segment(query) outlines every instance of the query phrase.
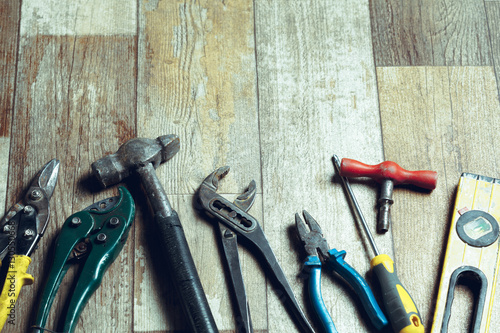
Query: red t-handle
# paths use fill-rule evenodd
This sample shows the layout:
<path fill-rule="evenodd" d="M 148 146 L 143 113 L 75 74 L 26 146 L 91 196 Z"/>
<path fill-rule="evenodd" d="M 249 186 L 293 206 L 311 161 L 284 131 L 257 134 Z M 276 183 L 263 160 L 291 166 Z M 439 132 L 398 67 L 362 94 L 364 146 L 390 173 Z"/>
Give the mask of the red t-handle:
<path fill-rule="evenodd" d="M 410 184 L 427 189 L 432 190 L 436 187 L 437 181 L 437 172 L 428 170 L 418 171 L 409 171 L 404 169 L 394 162 L 390 161 L 386 161 L 376 165 L 368 165 L 353 159 L 343 158 L 341 164 L 340 175 L 346 177 L 368 177 L 382 183 L 385 180 L 393 180 L 394 185 L 401 184 Z"/>

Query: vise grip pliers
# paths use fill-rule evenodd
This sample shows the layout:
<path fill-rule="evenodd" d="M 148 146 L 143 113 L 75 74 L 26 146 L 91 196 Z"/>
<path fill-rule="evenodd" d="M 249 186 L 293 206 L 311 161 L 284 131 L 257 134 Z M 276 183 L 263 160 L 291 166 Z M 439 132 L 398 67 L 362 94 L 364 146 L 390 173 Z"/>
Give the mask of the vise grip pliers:
<path fill-rule="evenodd" d="M 284 273 L 279 264 L 261 227 L 256 219 L 247 213 L 253 203 L 256 194 L 254 181 L 251 182 L 247 190 L 232 203 L 216 193 L 219 182 L 229 171 L 229 167 L 225 166 L 216 170 L 205 179 L 198 190 L 198 200 L 209 215 L 214 217 L 218 220 L 225 254 L 239 309 L 238 318 L 243 318 L 239 332 L 252 332 L 247 300 L 237 251 L 237 235 L 247 240 L 261 254 L 268 265 L 279 286 L 278 290 L 283 293 L 282 302 L 289 305 L 295 319 L 300 326 L 303 332 L 314 333 L 314 330 L 305 316 L 297 301 Z"/>
<path fill-rule="evenodd" d="M 309 295 L 315 311 L 319 318 L 325 332 L 332 333 L 337 333 L 336 329 L 329 313 L 324 303 L 321 291 L 321 276 L 322 262 L 341 276 L 354 290 L 360 299 L 363 306 L 371 322 L 378 331 L 387 325 L 388 321 L 378 304 L 367 282 L 354 268 L 344 261 L 346 254 L 346 250 L 338 251 L 334 248 L 330 249 L 319 225 L 305 209 L 303 215 L 305 219 L 305 224 L 297 213 L 295 216 L 295 221 L 297 230 L 299 237 L 303 243 L 308 256 L 304 264 L 304 270 L 309 273 L 309 281 L 308 285 Z"/>
<path fill-rule="evenodd" d="M 32 333 L 39 333 L 43 332 L 53 302 L 60 285 L 66 273 L 72 264 L 81 263 L 79 275 L 65 307 L 64 333 L 70 333 L 74 331 L 80 315 L 90 297 L 99 286 L 106 271 L 116 258 L 126 242 L 135 214 L 135 205 L 131 195 L 124 187 L 119 187 L 119 196 L 102 200 L 67 218 L 62 227 L 55 244 L 55 253 L 52 266 L 42 295 L 35 323 L 32 328 Z"/>
<path fill-rule="evenodd" d="M 43 166 L 36 175 L 25 195 L 24 198 L 10 208 L 0 222 L 0 266 L 2 261 L 9 266 L 0 298 L 0 330 L 2 329 L 6 321 L 14 321 L 16 312 L 15 308 L 17 299 L 22 286 L 34 284 L 34 277 L 26 272 L 31 262 L 30 256 L 36 248 L 47 227 L 50 213 L 49 206 L 49 201 L 55 189 L 59 170 L 59 160 L 53 159 Z"/>

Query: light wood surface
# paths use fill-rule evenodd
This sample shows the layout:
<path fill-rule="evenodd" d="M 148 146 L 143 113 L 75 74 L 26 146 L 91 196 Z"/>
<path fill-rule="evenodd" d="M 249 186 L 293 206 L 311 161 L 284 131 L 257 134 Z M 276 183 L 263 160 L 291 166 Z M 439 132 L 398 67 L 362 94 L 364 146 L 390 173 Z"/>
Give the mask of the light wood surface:
<path fill-rule="evenodd" d="M 424 324 L 430 331 L 455 194 L 462 171 L 500 178 L 498 142 L 500 138 L 499 70 L 500 58 L 500 1 L 364 0 L 255 0 L 141 1 L 1 0 L 0 7 L 0 210 L 18 201 L 37 170 L 51 158 L 61 159 L 61 172 L 51 204 L 51 221 L 28 271 L 35 276 L 35 284 L 23 288 L 16 309 L 15 325 L 6 325 L 3 332 L 25 332 L 31 326 L 49 265 L 51 244 L 66 217 L 98 200 L 117 194 L 116 188 L 102 190 L 93 184 L 90 165 L 131 138 L 178 134 L 181 142 L 180 152 L 156 171 L 173 207 L 178 212 L 207 297 L 220 332 L 236 331 L 231 296 L 216 233 L 217 226 L 196 207 L 195 193 L 202 180 L 216 168 L 227 164 L 232 168 L 218 191 L 232 201 L 254 179 L 257 183 L 257 199 L 249 213 L 258 219 L 306 315 L 320 328 L 307 296 L 305 275 L 300 271 L 306 255 L 294 229 L 294 214 L 307 210 L 322 227 L 330 247 L 347 251 L 346 261 L 364 275 L 377 294 L 375 277 L 369 272 L 371 249 L 352 214 L 331 162 L 333 154 L 375 164 L 389 159 L 410 170 L 427 169 L 438 171 L 438 186 L 432 193 L 399 186 L 394 190 L 393 225 L 386 235 L 375 234 L 376 203 L 379 185 L 370 179 L 352 180 L 352 185 L 380 250 L 394 257 L 402 280 L 421 311 Z M 175 291 L 151 231 L 152 215 L 136 181 L 127 182 L 137 202 L 137 215 L 127 244 L 83 312 L 76 332 L 179 332 L 188 330 Z M 255 332 L 299 332 L 275 290 L 267 269 L 249 248 L 239 248 Z M 375 332 L 353 291 L 336 275 L 328 271 L 323 272 L 323 297 L 339 332 Z M 467 332 L 473 293 L 461 286 L 453 310 L 452 332 Z M 57 296 L 49 321 L 51 329 L 62 311 L 75 270 L 70 270 Z M 496 298 L 489 332 L 500 331 L 500 297 Z"/>

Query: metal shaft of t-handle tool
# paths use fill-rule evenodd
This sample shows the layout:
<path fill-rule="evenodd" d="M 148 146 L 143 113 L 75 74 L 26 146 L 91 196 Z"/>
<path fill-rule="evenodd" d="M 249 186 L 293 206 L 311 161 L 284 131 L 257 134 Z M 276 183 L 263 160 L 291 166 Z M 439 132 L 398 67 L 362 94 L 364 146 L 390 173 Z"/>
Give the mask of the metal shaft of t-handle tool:
<path fill-rule="evenodd" d="M 380 253 L 376 245 L 372 235 L 369 229 L 363 214 L 357 201 L 355 197 L 349 182 L 348 179 L 340 175 L 340 168 L 341 166 L 340 161 L 337 155 L 334 155 L 333 158 L 336 171 L 338 173 L 344 187 L 348 195 L 348 197 L 352 205 L 355 209 L 357 215 L 362 223 L 363 228 L 369 240 L 371 246 L 376 256 L 378 256 Z"/>

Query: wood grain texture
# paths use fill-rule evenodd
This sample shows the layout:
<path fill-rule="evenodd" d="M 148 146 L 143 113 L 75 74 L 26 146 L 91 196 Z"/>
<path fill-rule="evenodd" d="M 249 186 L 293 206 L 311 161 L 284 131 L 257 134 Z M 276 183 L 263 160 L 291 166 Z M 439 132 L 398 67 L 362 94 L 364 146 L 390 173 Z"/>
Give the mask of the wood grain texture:
<path fill-rule="evenodd" d="M 193 195 L 205 177 L 223 164 L 231 166 L 231 171 L 221 184 L 219 192 L 228 194 L 241 193 L 253 178 L 258 182 L 258 192 L 261 197 L 259 139 L 256 87 L 253 11 L 252 1 L 172 1 L 168 2 L 150 1 L 140 3 L 139 24 L 139 73 L 137 127 L 139 136 L 150 137 L 173 133 L 180 137 L 181 151 L 164 166 L 158 168 L 157 173 L 181 219 L 197 268 L 219 330 L 234 330 L 230 295 L 225 281 L 213 228 L 205 216 L 193 211 Z M 139 331 L 170 331 L 185 328 L 185 321 L 179 309 L 174 286 L 164 282 L 167 268 L 161 269 L 161 260 L 156 260 L 147 240 L 151 214 L 136 237 L 136 279 L 134 317 L 134 330 Z M 248 259 L 243 259 L 243 268 L 255 330 L 267 329 L 264 273 Z M 258 218 L 262 209 L 258 204 L 251 212 Z"/>
<path fill-rule="evenodd" d="M 256 1 L 256 30 L 259 89 L 259 106 L 263 179 L 265 232 L 290 282 L 309 318 L 315 318 L 305 291 L 306 280 L 300 269 L 306 255 L 297 237 L 294 224 L 294 214 L 307 210 L 320 224 L 330 247 L 348 251 L 346 260 L 365 277 L 368 270 L 372 251 L 355 223 L 338 179 L 333 179 L 334 171 L 331 159 L 333 154 L 359 159 L 369 163 L 379 163 L 383 157 L 374 68 L 370 36 L 370 25 L 368 3 L 364 1 L 341 1 L 332 6 L 330 1 L 298 2 L 279 2 Z M 338 277 L 326 271 L 323 276 L 323 297 L 339 332 L 367 332 L 375 330 L 363 316 L 359 302 L 349 287 Z M 293 323 L 273 289 L 268 287 L 269 332 L 293 332 L 300 331 Z M 375 208 L 377 185 L 364 181 L 353 181 L 354 190 L 368 221 L 375 233 Z M 390 234 L 375 237 L 380 249 L 392 254 Z"/>
<path fill-rule="evenodd" d="M 492 176 L 498 175 L 499 171 L 496 161 L 496 148 L 494 143 L 499 135 L 495 128 L 500 125 L 498 116 L 499 108 L 493 67 L 416 67 L 412 68 L 378 68 L 377 72 L 384 139 L 384 148 L 387 159 L 396 161 L 410 170 L 429 169 L 437 171 L 439 175 L 437 188 L 431 193 L 421 193 L 407 189 L 397 189 L 394 194 L 395 202 L 392 209 L 394 224 L 395 249 L 401 279 L 413 290 L 412 296 L 420 307 L 425 323 L 429 329 L 432 322 L 435 303 L 426 300 L 435 300 L 449 228 L 456 187 L 461 173 L 468 172 Z M 465 298 L 458 295 L 454 309 L 460 309 L 454 318 L 466 318 L 471 298 L 465 294 Z M 457 332 L 463 329 L 464 321 L 458 320 L 451 324 L 450 331 Z M 498 326 L 497 319 L 493 316 L 492 331 Z M 495 304 L 500 304 L 498 297 Z"/>
<path fill-rule="evenodd" d="M 11 129 L 12 111 L 14 99 L 16 67 L 17 63 L 18 35 L 20 20 L 20 1 L 2 1 L 0 4 L 0 155 L 2 159 L 0 163 L 0 216 L 3 216 L 6 203 L 6 194 L 8 178 L 9 157 Z"/>
<path fill-rule="evenodd" d="M 494 65 L 497 82 L 497 87 L 500 87 L 499 83 L 500 81 L 500 40 L 499 42 L 500 34 L 500 1 L 489 1 L 485 2 L 486 14 L 487 14 L 488 26 L 490 34 L 490 39 L 492 52 L 493 64 Z"/>
<path fill-rule="evenodd" d="M 50 246 L 66 217 L 98 200 L 116 194 L 114 189 L 102 191 L 89 179 L 91 162 L 113 151 L 130 138 L 177 134 L 181 141 L 181 151 L 156 171 L 178 213 L 220 332 L 235 332 L 235 320 L 215 225 L 196 206 L 195 191 L 206 176 L 216 168 L 227 164 L 232 168 L 218 191 L 232 201 L 254 178 L 257 182 L 257 200 L 250 212 L 260 221 L 273 249 L 308 317 L 316 320 L 305 291 L 306 278 L 301 268 L 306 255 L 294 231 L 294 214 L 305 209 L 317 219 L 331 248 L 347 251 L 346 261 L 366 277 L 378 296 L 377 281 L 368 270 L 372 252 L 351 212 L 330 160 L 333 154 L 375 164 L 387 158 L 409 169 L 431 169 L 439 172 L 438 188 L 430 193 L 399 186 L 394 190 L 393 225 L 388 235 L 374 235 L 381 251 L 395 257 L 400 277 L 421 310 L 426 328 L 430 330 L 457 181 L 463 170 L 498 177 L 497 157 L 499 118 L 498 84 L 500 1 L 362 0 L 271 1 L 267 0 L 143 0 L 77 1 L 27 0 L 0 2 L 0 157 L 0 208 L 18 201 L 35 172 L 52 157 L 62 162 L 59 180 L 52 202 L 52 219 L 28 271 L 35 276 L 35 285 L 23 288 L 16 313 L 16 325 L 6 325 L 5 332 L 25 332 L 31 323 L 51 259 Z M 178 332 L 186 328 L 175 290 L 158 250 L 151 225 L 152 216 L 138 182 L 127 182 L 137 202 L 137 218 L 126 246 L 84 311 L 77 332 Z M 255 332 L 298 332 L 268 278 L 267 273 L 248 249 L 239 247 Z M 374 332 L 352 290 L 336 275 L 324 271 L 322 288 L 326 304 L 340 332 Z M 376 199 L 379 185 L 366 179 L 350 181 L 371 228 L 375 232 Z M 453 332 L 466 331 L 472 294 L 462 287 L 454 305 Z M 71 270 L 63 283 L 49 320 L 51 325 L 61 311 L 75 272 Z M 490 333 L 500 330 L 500 296 L 496 295 Z"/>
<path fill-rule="evenodd" d="M 126 0 L 122 1 L 118 0 L 103 1 L 89 0 L 62 1 L 46 0 L 26 0 L 22 2 L 22 17 L 21 34 L 25 36 L 52 35 L 135 35 L 137 30 L 136 18 L 137 10 L 137 5 L 135 0 Z"/>
<path fill-rule="evenodd" d="M 20 13 L 20 1 L 3 1 L 0 5 L 0 137 L 10 137 L 10 130 L 12 114 L 12 107 L 14 94 L 16 67 Z"/>
<path fill-rule="evenodd" d="M 30 271 L 36 278 L 34 286 L 24 288 L 16 309 L 20 319 L 14 327 L 7 327 L 12 332 L 26 331 L 36 310 L 37 296 L 41 290 L 49 268 L 47 264 L 51 259 L 50 245 L 66 217 L 115 192 L 111 190 L 100 192 L 87 181 L 93 161 L 114 150 L 117 146 L 135 135 L 134 116 L 135 82 L 134 57 L 135 41 L 133 37 L 70 37 L 42 36 L 32 37 L 22 36 L 17 79 L 18 94 L 16 94 L 13 127 L 13 136 L 11 144 L 8 201 L 11 205 L 18 200 L 38 169 L 50 159 L 57 158 L 61 160 L 61 168 L 55 193 L 51 203 L 52 216 L 47 231 L 34 255 Z M 105 276 L 100 289 L 93 295 L 83 313 L 78 327 L 96 331 L 129 331 L 132 323 L 132 285 L 121 279 L 131 276 L 133 263 L 133 233 L 116 263 Z M 72 271 L 63 283 L 49 320 L 52 324 L 63 307 L 61 302 L 74 276 Z M 94 320 L 97 313 L 104 320 Z M 119 298 L 121 302 L 112 302 Z"/>
<path fill-rule="evenodd" d="M 480 0 L 466 1 L 440 0 L 413 0 L 404 2 L 395 0 L 375 0 L 369 2 L 372 20 L 372 35 L 376 66 L 469 66 L 492 65 L 490 42 L 486 17 L 484 2 Z"/>

